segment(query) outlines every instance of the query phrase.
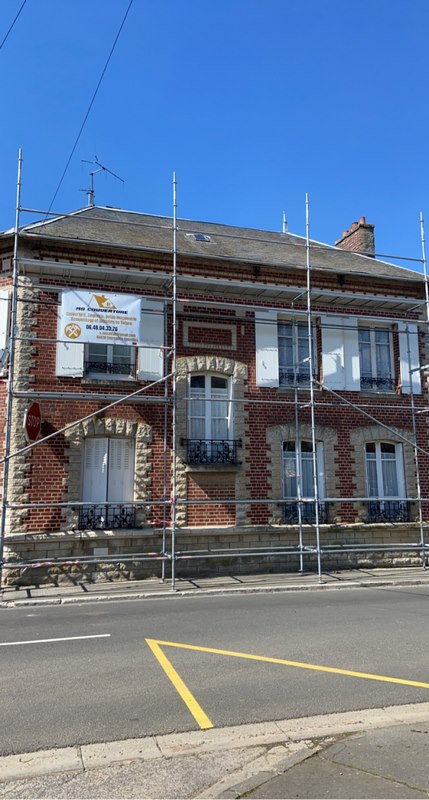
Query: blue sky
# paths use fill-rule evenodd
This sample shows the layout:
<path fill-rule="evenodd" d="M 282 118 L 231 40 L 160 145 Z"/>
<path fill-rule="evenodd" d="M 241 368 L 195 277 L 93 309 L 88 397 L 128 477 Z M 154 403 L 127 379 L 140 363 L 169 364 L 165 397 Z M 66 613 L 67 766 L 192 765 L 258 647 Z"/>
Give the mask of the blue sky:
<path fill-rule="evenodd" d="M 62 212 L 85 206 L 90 166 L 81 162 L 95 158 L 125 180 L 123 184 L 104 173 L 96 178 L 96 203 L 150 213 L 171 213 L 172 171 L 177 170 L 179 216 L 280 231 L 285 208 L 291 233 L 305 233 L 305 192 L 310 193 L 311 237 L 332 244 L 360 215 L 376 225 L 376 252 L 420 257 L 419 211 L 424 213 L 429 241 L 428 150 L 429 146 L 428 61 L 429 0 L 142 0 L 134 2 L 53 209 Z M 1 94 L 3 114 L 1 160 L 0 229 L 12 226 L 14 218 L 17 151 L 23 147 L 23 206 L 48 209 L 129 1 L 127 0 L 28 0 L 0 53 Z M 23 0 L 2 0 L 0 22 L 1 41 Z"/>

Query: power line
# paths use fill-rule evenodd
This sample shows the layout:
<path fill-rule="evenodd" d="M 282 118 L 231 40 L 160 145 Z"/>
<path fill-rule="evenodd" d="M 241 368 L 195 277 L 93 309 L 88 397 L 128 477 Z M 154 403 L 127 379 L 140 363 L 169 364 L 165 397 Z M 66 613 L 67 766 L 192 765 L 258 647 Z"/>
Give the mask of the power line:
<path fill-rule="evenodd" d="M 15 17 L 9 28 L 0 45 L 0 49 L 2 48 L 10 34 L 27 1 L 28 0 L 23 0 L 23 1 L 20 8 Z"/>
<path fill-rule="evenodd" d="M 50 212 L 63 181 L 73 156 L 96 97 L 101 84 L 117 43 L 130 10 L 134 0 L 130 0 L 126 11 L 119 28 L 107 59 L 99 79 L 87 110 L 75 141 L 63 172 L 48 209 L 48 213 Z"/>

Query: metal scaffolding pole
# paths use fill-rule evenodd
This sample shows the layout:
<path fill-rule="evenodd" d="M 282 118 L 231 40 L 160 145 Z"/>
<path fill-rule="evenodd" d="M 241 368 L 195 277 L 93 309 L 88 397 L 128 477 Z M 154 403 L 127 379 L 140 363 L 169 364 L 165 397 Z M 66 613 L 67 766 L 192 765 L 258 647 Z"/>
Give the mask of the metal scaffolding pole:
<path fill-rule="evenodd" d="M 426 255 L 425 234 L 424 221 L 423 214 L 424 213 L 420 212 L 420 227 L 421 241 L 422 259 L 425 288 L 426 312 L 426 322 L 429 323 L 429 288 L 428 284 L 427 263 Z"/>
<path fill-rule="evenodd" d="M 422 547 L 421 558 L 422 556 L 422 567 L 426 569 L 425 540 L 422 504 L 420 472 L 419 450 L 417 446 L 417 430 L 415 408 L 413 382 L 413 373 L 416 371 L 412 369 L 409 326 L 406 324 L 407 349 L 408 365 L 410 385 L 410 399 L 411 405 L 412 427 L 414 444 L 413 449 L 416 474 L 416 485 L 418 508 L 418 518 L 420 534 L 420 543 Z"/>
<path fill-rule="evenodd" d="M 171 487 L 171 590 L 175 591 L 176 571 L 175 567 L 176 547 L 176 520 L 177 508 L 176 504 L 177 484 L 177 467 L 176 463 L 177 455 L 177 187 L 176 174 L 174 171 L 173 176 L 173 256 L 172 299 L 172 365 L 171 369 L 172 377 L 172 430 L 171 434 L 172 438 L 171 451 L 172 464 Z"/>
<path fill-rule="evenodd" d="M 302 507 L 301 503 L 302 495 L 302 487 L 301 483 L 302 477 L 299 429 L 299 414 L 298 391 L 295 385 L 294 396 L 295 394 L 295 457 L 296 475 L 297 487 L 298 509 L 299 542 L 299 549 L 300 553 L 299 558 L 299 570 L 302 574 L 304 570 L 303 555 L 303 536 L 302 513 Z"/>
<path fill-rule="evenodd" d="M 13 401 L 14 368 L 15 360 L 15 342 L 17 319 L 17 306 L 18 286 L 19 264 L 18 260 L 19 238 L 20 206 L 22 169 L 22 150 L 19 148 L 16 196 L 14 242 L 10 325 L 10 335 L 8 347 L 9 353 L 6 405 L 4 436 L 4 453 L 0 529 L 0 589 L 2 584 L 2 569 L 6 526 L 7 504 L 9 480 L 9 460 L 11 440 Z"/>
<path fill-rule="evenodd" d="M 321 561 L 320 538 L 319 495 L 319 483 L 318 479 L 315 425 L 314 381 L 314 361 L 311 306 L 311 267 L 310 244 L 309 196 L 307 192 L 306 197 L 306 269 L 307 283 L 306 287 L 307 303 L 307 322 L 310 381 L 310 404 L 311 426 L 312 454 L 313 476 L 315 511 L 316 547 L 319 583 L 321 581 L 322 566 Z"/>
<path fill-rule="evenodd" d="M 168 435 L 168 381 L 164 382 L 164 412 L 163 416 L 164 436 L 163 461 L 163 515 L 162 538 L 162 553 L 164 554 L 166 550 L 167 507 L 167 474 L 168 462 L 167 457 Z M 168 340 L 168 313 L 166 304 L 164 302 L 164 345 Z M 167 352 L 164 348 L 163 357 L 163 373 L 167 375 L 168 367 L 168 361 Z M 161 561 L 161 582 L 165 582 L 165 560 Z"/>

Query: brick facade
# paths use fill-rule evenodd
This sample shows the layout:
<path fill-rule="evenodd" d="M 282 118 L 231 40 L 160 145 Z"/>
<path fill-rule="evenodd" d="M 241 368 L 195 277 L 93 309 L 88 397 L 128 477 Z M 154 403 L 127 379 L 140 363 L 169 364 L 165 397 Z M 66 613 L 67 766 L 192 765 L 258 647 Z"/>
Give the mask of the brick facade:
<path fill-rule="evenodd" d="M 210 250 L 178 254 L 179 288 L 177 319 L 176 520 L 179 551 L 212 549 L 295 547 L 298 540 L 297 524 L 284 519 L 284 443 L 310 442 L 312 433 L 308 388 L 258 386 L 256 359 L 257 344 L 255 318 L 258 308 L 277 312 L 279 320 L 290 320 L 292 312 L 305 322 L 305 252 L 302 241 L 288 242 L 299 254 L 288 268 L 256 258 L 245 241 L 241 258 L 210 256 Z M 424 301 L 424 286 L 420 276 L 401 278 L 393 266 L 391 275 L 373 259 L 365 259 L 365 267 L 348 269 L 347 252 L 341 266 L 317 267 L 318 252 L 315 245 L 312 279 L 315 357 L 315 437 L 323 453 L 323 494 L 328 500 L 321 528 L 322 544 L 418 543 L 418 503 L 410 500 L 406 520 L 375 523 L 368 518 L 365 443 L 392 443 L 402 447 L 407 498 L 417 498 L 413 419 L 416 429 L 422 498 L 429 498 L 429 461 L 426 454 L 427 424 L 425 414 L 412 414 L 410 395 L 401 390 L 398 321 L 420 323 L 418 304 Z M 172 494 L 171 380 L 148 389 L 149 400 L 123 403 L 63 432 L 46 443 L 11 459 L 8 504 L 32 504 L 27 508 L 8 508 L 6 523 L 5 555 L 7 560 L 94 557 L 104 547 L 115 560 L 123 553 L 162 552 L 162 523 L 170 524 L 170 504 L 162 505 Z M 43 416 L 42 436 L 48 435 L 144 385 L 136 379 L 112 380 L 107 377 L 59 377 L 56 368 L 57 317 L 62 288 L 138 295 L 166 302 L 168 338 L 164 345 L 167 354 L 172 343 L 172 312 L 170 288 L 163 276 L 171 276 L 171 253 L 153 245 L 143 249 L 135 242 L 102 244 L 103 232 L 84 243 L 34 230 L 20 239 L 20 276 L 11 451 L 26 445 L 22 422 L 30 391 L 40 398 Z M 391 333 L 392 391 L 323 391 L 322 318 L 329 314 L 387 325 Z M 90 438 L 131 440 L 135 454 L 132 502 L 136 504 L 133 529 L 83 529 L 79 524 L 85 442 Z M 203 443 L 208 458 L 189 456 L 191 376 L 224 379 L 234 457 L 227 441 L 225 462 L 218 459 L 220 445 Z M 178 562 L 178 570 L 296 568 L 297 555 L 259 558 L 256 551 L 252 558 L 214 562 Z M 156 573 L 159 562 L 131 566 L 114 564 L 86 567 L 86 573 L 110 574 L 117 578 Z M 390 563 L 388 554 L 331 555 L 328 563 Z M 5 238 L 2 265 L 2 285 L 10 285 L 10 241 Z M 428 362 L 428 338 L 421 323 L 418 336 L 421 365 Z M 412 398 L 416 411 L 423 411 L 427 404 L 426 388 Z M 304 541 L 314 546 L 314 525 L 304 524 Z M 21 580 L 20 571 L 11 569 L 5 574 L 9 581 Z M 373 416 L 390 429 L 382 428 L 362 412 Z M 429 519 L 429 503 L 423 502 L 424 519 Z M 288 287 L 300 287 L 300 292 L 284 294 Z M 5 383 L 0 384 L 1 402 L 5 401 Z M 397 556 L 412 562 L 419 554 Z M 62 575 L 65 569 L 57 566 L 51 574 Z M 361 222 L 358 230 L 373 227 Z M 315 557 L 307 556 L 310 567 Z"/>

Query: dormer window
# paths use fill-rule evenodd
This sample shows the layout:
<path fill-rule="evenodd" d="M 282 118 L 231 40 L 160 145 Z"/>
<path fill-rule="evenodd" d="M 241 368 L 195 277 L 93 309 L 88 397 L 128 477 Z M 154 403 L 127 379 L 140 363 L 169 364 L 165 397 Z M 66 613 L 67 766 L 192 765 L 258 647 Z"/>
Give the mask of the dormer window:
<path fill-rule="evenodd" d="M 189 233 L 185 235 L 189 238 L 191 238 L 195 241 L 200 242 L 210 242 L 212 238 L 208 235 L 203 233 Z"/>

